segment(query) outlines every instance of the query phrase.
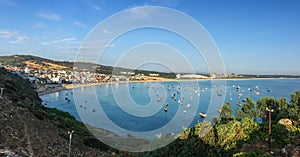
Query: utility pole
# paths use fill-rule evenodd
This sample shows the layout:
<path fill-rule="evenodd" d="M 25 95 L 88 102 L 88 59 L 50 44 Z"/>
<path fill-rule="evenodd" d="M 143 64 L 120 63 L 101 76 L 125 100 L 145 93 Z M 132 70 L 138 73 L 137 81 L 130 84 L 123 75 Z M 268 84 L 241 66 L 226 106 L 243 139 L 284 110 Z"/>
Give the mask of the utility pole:
<path fill-rule="evenodd" d="M 69 136 L 69 140 L 68 151 L 68 157 L 71 157 L 71 147 L 72 137 L 73 132 L 74 133 L 73 129 L 70 133 L 70 131 L 68 131 Z"/>
<path fill-rule="evenodd" d="M 274 109 L 272 109 L 266 108 L 266 111 L 268 111 L 268 115 L 269 119 L 268 123 L 269 127 L 267 128 L 269 128 L 268 133 L 268 139 L 269 147 L 269 151 L 272 155 L 273 152 L 271 150 L 271 132 L 272 134 L 271 130 L 272 132 L 271 127 L 271 112 L 274 112 Z"/>

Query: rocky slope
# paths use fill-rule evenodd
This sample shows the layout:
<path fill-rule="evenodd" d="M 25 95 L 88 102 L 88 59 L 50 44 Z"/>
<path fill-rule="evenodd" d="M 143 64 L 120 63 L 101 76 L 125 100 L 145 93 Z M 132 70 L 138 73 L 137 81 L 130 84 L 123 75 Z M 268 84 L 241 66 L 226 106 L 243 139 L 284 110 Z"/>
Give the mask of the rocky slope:
<path fill-rule="evenodd" d="M 74 130 L 72 145 L 72 156 L 106 156 L 111 154 L 108 147 L 95 139 L 87 130 L 83 124 L 75 120 L 75 118 L 64 112 L 54 109 L 50 109 L 43 107 L 37 94 L 26 81 L 0 68 L 0 85 L 5 86 L 3 97 L 0 101 L 0 156 L 66 156 L 68 152 L 68 130 Z M 97 148 L 88 147 L 93 144 Z"/>

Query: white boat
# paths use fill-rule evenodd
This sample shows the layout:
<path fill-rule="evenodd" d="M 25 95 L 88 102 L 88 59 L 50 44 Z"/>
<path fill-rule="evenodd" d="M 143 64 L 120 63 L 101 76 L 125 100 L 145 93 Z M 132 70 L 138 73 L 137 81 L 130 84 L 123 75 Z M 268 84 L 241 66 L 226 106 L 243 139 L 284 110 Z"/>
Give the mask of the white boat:
<path fill-rule="evenodd" d="M 185 107 L 190 108 L 190 104 L 186 104 L 188 105 Z"/>
<path fill-rule="evenodd" d="M 200 117 L 205 118 L 207 115 L 201 112 L 199 114 Z"/>

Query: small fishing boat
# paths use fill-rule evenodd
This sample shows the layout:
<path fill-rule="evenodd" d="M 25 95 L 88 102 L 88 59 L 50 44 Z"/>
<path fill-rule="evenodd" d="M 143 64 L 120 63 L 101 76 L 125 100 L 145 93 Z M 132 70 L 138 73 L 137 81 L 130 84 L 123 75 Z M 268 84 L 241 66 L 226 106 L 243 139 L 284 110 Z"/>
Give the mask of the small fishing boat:
<path fill-rule="evenodd" d="M 190 104 L 186 104 L 188 105 L 185 107 L 190 108 Z"/>
<path fill-rule="evenodd" d="M 207 115 L 201 112 L 199 114 L 200 117 L 205 118 Z"/>
<path fill-rule="evenodd" d="M 241 93 L 240 93 L 238 94 L 238 98 L 240 98 L 244 95 Z"/>
<path fill-rule="evenodd" d="M 164 107 L 164 112 L 167 112 L 168 110 L 168 108 L 166 107 Z"/>

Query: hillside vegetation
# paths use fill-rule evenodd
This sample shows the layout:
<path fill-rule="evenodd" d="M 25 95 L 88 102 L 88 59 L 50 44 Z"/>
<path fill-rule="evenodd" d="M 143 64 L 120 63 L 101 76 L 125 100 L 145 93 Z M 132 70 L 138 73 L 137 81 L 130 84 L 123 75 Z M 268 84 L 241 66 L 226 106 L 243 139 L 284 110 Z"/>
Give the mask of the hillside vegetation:
<path fill-rule="evenodd" d="M 109 147 L 105 145 L 93 137 L 82 123 L 75 120 L 75 118 L 69 114 L 56 109 L 47 108 L 41 105 L 41 101 L 35 91 L 31 87 L 29 83 L 21 78 L 8 72 L 1 68 L 0 69 L 0 84 L 5 86 L 3 97 L 0 101 L 0 147 L 0 157 L 2 152 L 8 151 L 14 154 L 22 156 L 66 156 L 68 152 L 68 130 L 74 130 L 75 132 L 73 136 L 74 138 L 72 145 L 72 154 L 75 156 L 102 156 L 110 154 Z"/>

